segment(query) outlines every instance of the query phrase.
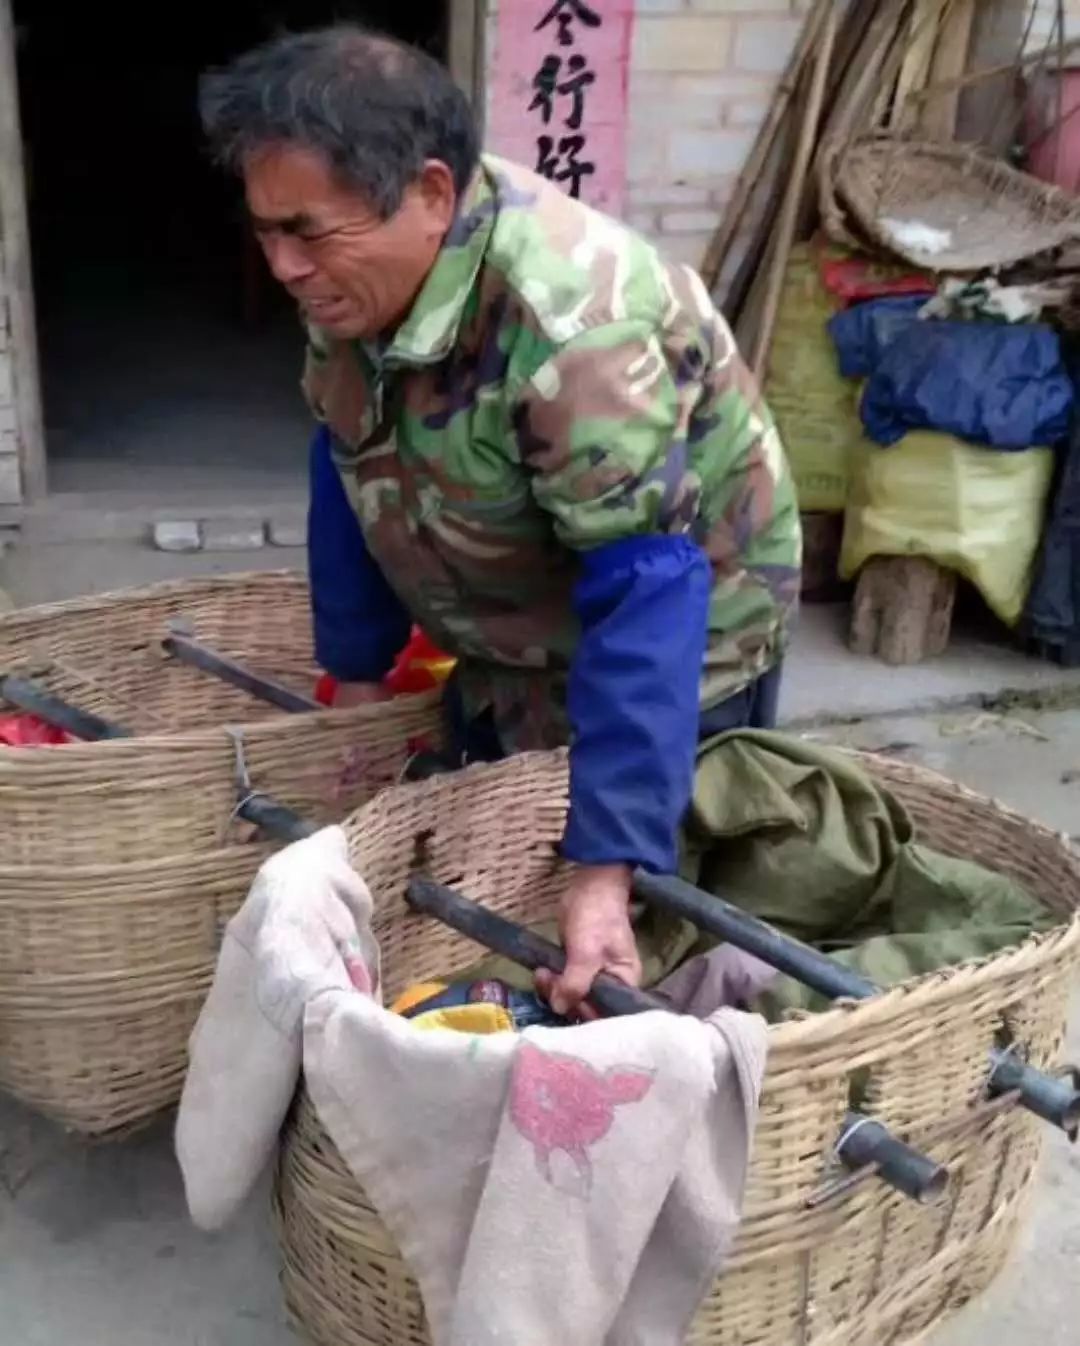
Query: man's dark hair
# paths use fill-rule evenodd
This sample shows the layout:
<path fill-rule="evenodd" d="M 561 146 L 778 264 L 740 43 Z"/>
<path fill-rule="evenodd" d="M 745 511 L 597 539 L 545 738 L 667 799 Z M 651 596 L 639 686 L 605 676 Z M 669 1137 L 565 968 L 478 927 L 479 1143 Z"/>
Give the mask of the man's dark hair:
<path fill-rule="evenodd" d="M 271 144 L 290 143 L 322 154 L 342 181 L 359 192 L 386 219 L 399 209 L 405 192 L 429 159 L 441 160 L 451 169 L 459 195 L 467 185 L 479 160 L 478 132 L 468 101 L 442 65 L 419 49 L 352 25 L 281 36 L 238 57 L 228 67 L 206 73 L 200 81 L 199 106 L 203 125 L 218 161 L 238 172 L 248 153 Z"/>

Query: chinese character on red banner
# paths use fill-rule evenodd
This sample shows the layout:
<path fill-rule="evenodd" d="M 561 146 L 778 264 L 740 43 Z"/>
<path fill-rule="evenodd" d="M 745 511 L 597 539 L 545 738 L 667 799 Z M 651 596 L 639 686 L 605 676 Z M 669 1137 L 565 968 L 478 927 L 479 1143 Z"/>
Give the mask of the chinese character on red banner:
<path fill-rule="evenodd" d="M 489 118 L 489 145 L 496 152 L 528 164 L 571 194 L 618 214 L 625 192 L 626 96 L 633 0 L 517 0 L 500 6 Z"/>
<path fill-rule="evenodd" d="M 600 15 L 590 8 L 581 0 L 557 0 L 535 26 L 537 32 L 554 23 L 558 26 L 558 43 L 563 46 L 571 46 L 574 42 L 574 23 L 580 23 L 593 28 L 601 27 L 602 20 Z"/>

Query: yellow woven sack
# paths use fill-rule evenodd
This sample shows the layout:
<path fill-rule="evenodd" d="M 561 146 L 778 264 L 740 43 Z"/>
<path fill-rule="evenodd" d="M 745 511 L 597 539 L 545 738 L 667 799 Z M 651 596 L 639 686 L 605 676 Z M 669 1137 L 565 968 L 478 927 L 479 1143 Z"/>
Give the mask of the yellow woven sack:
<path fill-rule="evenodd" d="M 843 512 L 847 498 L 850 455 L 864 434 L 858 412 L 858 383 L 840 376 L 834 347 L 825 325 L 839 307 L 823 285 L 815 247 L 810 243 L 795 246 L 786 270 L 775 335 L 765 382 L 765 397 L 775 419 L 791 465 L 801 511 Z"/>
<path fill-rule="evenodd" d="M 1007 453 L 967 443 L 949 435 L 922 431 L 909 433 L 900 443 L 885 449 L 864 440 L 855 452 L 840 564 L 842 578 L 852 578 L 871 556 L 920 555 L 958 572 L 978 588 L 990 608 L 1009 626 L 1019 621 L 1028 591 L 1052 479 L 1054 455 L 1047 447 Z"/>

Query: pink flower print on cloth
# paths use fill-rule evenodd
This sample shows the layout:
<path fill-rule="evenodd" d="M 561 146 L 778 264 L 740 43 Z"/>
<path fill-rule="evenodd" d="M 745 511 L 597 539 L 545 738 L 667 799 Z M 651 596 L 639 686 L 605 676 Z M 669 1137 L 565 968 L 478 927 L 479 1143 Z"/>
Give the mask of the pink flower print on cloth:
<path fill-rule="evenodd" d="M 586 1197 L 591 1193 L 593 1173 L 589 1149 L 607 1136 L 615 1120 L 616 1110 L 644 1100 L 653 1085 L 655 1072 L 633 1066 L 617 1066 L 601 1072 L 576 1057 L 544 1051 L 524 1041 L 516 1053 L 511 1084 L 510 1117 L 520 1135 L 533 1145 L 537 1168 L 548 1183 L 569 1195 Z M 573 1162 L 572 1172 L 552 1163 L 553 1156 L 561 1152 Z"/>

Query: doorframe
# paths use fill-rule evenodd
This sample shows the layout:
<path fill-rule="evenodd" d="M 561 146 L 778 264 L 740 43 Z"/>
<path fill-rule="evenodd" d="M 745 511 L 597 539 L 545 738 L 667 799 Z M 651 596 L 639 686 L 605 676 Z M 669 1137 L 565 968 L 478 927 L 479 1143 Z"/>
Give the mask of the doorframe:
<path fill-rule="evenodd" d="M 11 0 L 0 0 L 0 304 L 6 300 L 21 485 L 24 505 L 41 499 L 47 492 L 47 447 L 45 438 L 26 183 L 19 105 L 16 32 Z M 486 25 L 489 0 L 449 0 L 448 64 L 454 78 L 470 98 L 481 128 L 484 120 Z"/>
<path fill-rule="evenodd" d="M 6 301 L 18 451 L 23 504 L 43 498 L 47 489 L 46 454 L 31 257 L 25 169 L 19 107 L 16 31 L 10 0 L 0 0 L 0 272 L 0 302 Z"/>
<path fill-rule="evenodd" d="M 449 0 L 448 49 L 448 66 L 455 80 L 470 98 L 476 116 L 482 128 L 484 120 L 486 25 L 489 0 Z"/>

